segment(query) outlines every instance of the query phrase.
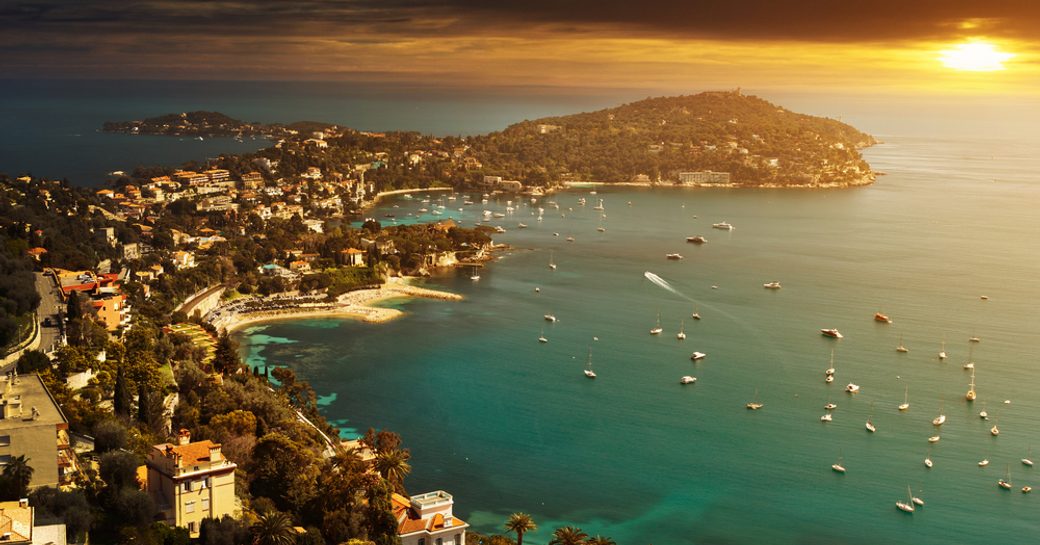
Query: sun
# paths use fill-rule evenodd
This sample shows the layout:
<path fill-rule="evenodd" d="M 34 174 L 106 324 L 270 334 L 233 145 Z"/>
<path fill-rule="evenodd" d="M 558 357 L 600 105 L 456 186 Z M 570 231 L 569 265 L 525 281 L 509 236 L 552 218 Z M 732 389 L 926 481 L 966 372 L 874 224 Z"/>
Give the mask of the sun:
<path fill-rule="evenodd" d="M 970 42 L 955 45 L 940 52 L 939 60 L 945 66 L 952 69 L 966 71 L 997 71 L 1005 69 L 1004 63 L 1014 57 L 1014 54 L 1001 51 L 994 45 L 986 42 Z"/>

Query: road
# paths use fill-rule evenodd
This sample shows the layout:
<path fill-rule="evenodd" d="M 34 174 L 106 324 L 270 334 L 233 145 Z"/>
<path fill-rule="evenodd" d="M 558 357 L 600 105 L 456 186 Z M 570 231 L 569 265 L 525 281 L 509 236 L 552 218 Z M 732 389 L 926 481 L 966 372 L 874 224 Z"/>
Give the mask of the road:
<path fill-rule="evenodd" d="M 36 281 L 36 288 L 41 298 L 37 313 L 39 321 L 41 339 L 40 340 L 39 350 L 49 352 L 57 349 L 60 345 L 61 331 L 58 325 L 58 312 L 64 310 L 64 305 L 61 300 L 53 279 L 40 273 L 35 273 Z M 50 327 L 44 324 L 49 317 Z"/>

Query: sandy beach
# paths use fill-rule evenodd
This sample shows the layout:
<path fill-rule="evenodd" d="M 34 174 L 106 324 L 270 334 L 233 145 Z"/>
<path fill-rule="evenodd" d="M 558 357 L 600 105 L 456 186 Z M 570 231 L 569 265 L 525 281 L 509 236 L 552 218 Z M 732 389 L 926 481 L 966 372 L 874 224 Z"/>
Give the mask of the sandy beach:
<path fill-rule="evenodd" d="M 262 322 L 290 319 L 345 317 L 372 323 L 382 323 L 401 317 L 404 313 L 398 309 L 375 307 L 374 304 L 390 299 L 404 297 L 421 297 L 449 301 L 462 300 L 462 296 L 453 293 L 414 286 L 409 284 L 408 279 L 392 278 L 380 288 L 357 290 L 342 295 L 333 303 L 307 303 L 289 308 L 248 312 L 229 310 L 227 306 L 215 309 L 210 318 L 211 323 L 219 330 L 224 329 L 229 332 Z"/>

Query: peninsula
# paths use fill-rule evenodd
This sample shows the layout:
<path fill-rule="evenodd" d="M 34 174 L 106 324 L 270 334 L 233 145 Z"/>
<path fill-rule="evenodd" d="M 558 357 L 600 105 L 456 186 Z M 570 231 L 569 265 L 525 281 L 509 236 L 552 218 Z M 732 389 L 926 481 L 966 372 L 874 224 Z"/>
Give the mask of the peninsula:
<path fill-rule="evenodd" d="M 845 187 L 870 184 L 876 176 L 859 151 L 876 143 L 873 137 L 839 121 L 796 113 L 738 90 L 686 96 L 651 98 L 599 111 L 519 122 L 495 133 L 469 137 L 436 137 L 413 132 L 367 132 L 325 123 L 302 122 L 285 125 L 246 123 L 215 112 L 171 114 L 141 121 L 105 123 L 104 130 L 142 134 L 189 136 L 262 136 L 276 141 L 274 145 L 251 154 L 222 157 L 216 167 L 241 173 L 255 165 L 271 177 L 307 175 L 307 168 L 316 166 L 370 183 L 372 192 L 446 185 L 459 189 L 488 188 L 539 194 L 573 183 L 624 183 L 702 187 Z"/>

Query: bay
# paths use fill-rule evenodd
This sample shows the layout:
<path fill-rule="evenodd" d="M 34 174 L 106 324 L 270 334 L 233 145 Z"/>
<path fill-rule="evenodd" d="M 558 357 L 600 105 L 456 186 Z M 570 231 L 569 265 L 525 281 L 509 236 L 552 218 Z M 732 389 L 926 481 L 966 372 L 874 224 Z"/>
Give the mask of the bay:
<path fill-rule="evenodd" d="M 1018 463 L 1038 436 L 1037 356 L 1040 261 L 1033 250 L 1040 223 L 1034 207 L 1040 194 L 1032 143 L 1011 140 L 927 139 L 890 136 L 866 154 L 873 167 L 888 174 L 871 187 L 840 191 L 619 189 L 559 193 L 495 222 L 509 230 L 495 239 L 513 246 L 471 282 L 468 271 L 448 272 L 425 283 L 465 295 L 464 302 L 390 301 L 409 313 L 402 320 L 376 325 L 344 320 L 285 321 L 250 328 L 237 335 L 251 364 L 290 365 L 319 392 L 325 414 L 350 436 L 371 426 L 400 432 L 413 455 L 409 491 L 444 489 L 455 495 L 457 512 L 479 531 L 496 532 L 510 512 L 529 511 L 540 525 L 525 541 L 544 544 L 555 526 L 573 524 L 623 543 L 1020 543 L 1037 533 L 1035 497 L 1017 491 L 1022 484 L 1040 485 L 1034 471 Z M 484 205 L 445 200 L 444 216 L 416 216 L 420 199 L 384 201 L 371 215 L 394 213 L 400 222 L 454 218 L 471 225 L 485 209 L 503 211 L 504 197 Z M 979 398 L 972 405 L 963 400 L 970 376 L 962 369 L 973 334 Z M 909 484 L 928 504 L 910 517 L 894 509 Z M 646 281 L 645 270 L 667 279 L 681 297 Z M 589 348 L 599 377 L 591 382 L 580 373 Z M 833 348 L 838 378 L 828 386 L 822 376 Z M 995 485 L 1009 465 L 1016 490 L 1004 492 Z M 822 327 L 838 327 L 846 337 L 838 342 L 819 335 Z M 827 401 L 838 403 L 832 424 L 819 422 Z M 765 408 L 756 412 L 743 408 L 757 390 Z M 849 471 L 842 477 L 829 468 L 840 455 Z M 942 409 L 949 419 L 939 432 L 930 423 Z M 908 384 L 911 410 L 896 411 Z M 703 247 L 683 242 L 696 233 L 709 238 Z M 841 392 L 849 381 L 862 386 L 855 397 Z M 935 357 L 944 338 L 949 356 L 944 364 Z M 892 325 L 872 321 L 878 310 L 892 317 Z M 736 226 L 730 233 L 710 228 L 722 220 Z M 683 319 L 689 338 L 680 342 L 674 337 Z M 650 336 L 659 311 L 665 332 Z M 695 386 L 678 384 L 687 373 L 699 377 Z M 694 349 L 709 354 L 699 363 L 689 361 Z M 863 425 L 870 415 L 879 432 L 867 433 Z M 998 417 L 1002 434 L 993 438 L 988 431 Z M 590 208 L 602 197 L 606 219 Z M 762 284 L 776 280 L 784 288 L 766 291 Z M 535 221 L 535 207 L 545 207 L 544 221 Z M 928 454 L 936 463 L 930 471 L 921 463 Z M 674 251 L 686 256 L 678 262 L 664 259 Z M 560 318 L 554 325 L 541 319 L 548 312 Z M 900 337 L 910 352 L 896 353 Z M 550 251 L 559 269 L 548 269 Z M 543 328 L 549 344 L 536 341 Z M 976 415 L 985 406 L 990 422 Z M 703 320 L 689 319 L 695 307 Z"/>

